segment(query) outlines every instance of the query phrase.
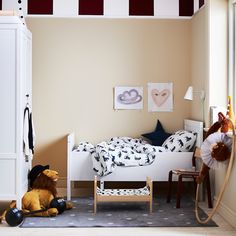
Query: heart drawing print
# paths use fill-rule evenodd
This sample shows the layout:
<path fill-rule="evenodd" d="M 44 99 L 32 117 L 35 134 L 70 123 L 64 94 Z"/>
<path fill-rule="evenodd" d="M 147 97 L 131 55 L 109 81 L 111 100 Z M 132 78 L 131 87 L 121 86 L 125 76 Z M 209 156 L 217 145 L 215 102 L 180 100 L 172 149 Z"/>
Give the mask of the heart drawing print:
<path fill-rule="evenodd" d="M 148 83 L 148 111 L 151 112 L 169 112 L 173 111 L 173 83 Z"/>
<path fill-rule="evenodd" d="M 151 91 L 151 95 L 153 100 L 157 107 L 161 107 L 167 100 L 171 93 L 169 89 L 164 89 L 160 91 L 161 90 L 156 89 L 152 89 Z"/>

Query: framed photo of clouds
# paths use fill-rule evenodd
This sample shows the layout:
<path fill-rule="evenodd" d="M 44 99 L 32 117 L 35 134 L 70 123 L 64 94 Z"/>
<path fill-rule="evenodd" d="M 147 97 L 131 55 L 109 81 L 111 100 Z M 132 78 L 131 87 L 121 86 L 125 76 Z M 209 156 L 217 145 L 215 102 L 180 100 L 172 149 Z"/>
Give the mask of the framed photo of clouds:
<path fill-rule="evenodd" d="M 143 109 L 143 87 L 115 87 L 114 92 L 114 109 Z"/>

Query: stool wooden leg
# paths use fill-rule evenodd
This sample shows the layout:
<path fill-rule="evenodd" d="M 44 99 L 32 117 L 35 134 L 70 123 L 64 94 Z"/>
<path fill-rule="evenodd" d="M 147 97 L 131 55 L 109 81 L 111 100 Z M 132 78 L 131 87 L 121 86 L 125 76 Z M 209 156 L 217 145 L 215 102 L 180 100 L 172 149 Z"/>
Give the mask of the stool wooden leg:
<path fill-rule="evenodd" d="M 176 204 L 176 208 L 180 208 L 180 202 L 182 191 L 182 175 L 179 175 L 178 179 L 177 194 Z"/>
<path fill-rule="evenodd" d="M 172 182 L 172 171 L 169 171 L 168 184 L 168 188 L 167 199 L 167 203 L 170 203 L 171 198 L 171 194 Z"/>
<path fill-rule="evenodd" d="M 206 184 L 207 193 L 208 201 L 208 207 L 211 208 L 213 207 L 212 202 L 211 193 L 211 189 L 210 182 L 209 173 L 208 173 L 205 178 Z"/>

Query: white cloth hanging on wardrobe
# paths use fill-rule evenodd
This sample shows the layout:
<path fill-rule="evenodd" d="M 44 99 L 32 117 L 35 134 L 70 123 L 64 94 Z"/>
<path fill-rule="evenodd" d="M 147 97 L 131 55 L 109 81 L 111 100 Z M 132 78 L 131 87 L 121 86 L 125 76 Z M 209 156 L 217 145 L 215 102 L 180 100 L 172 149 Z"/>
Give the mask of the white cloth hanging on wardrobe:
<path fill-rule="evenodd" d="M 31 160 L 33 159 L 35 140 L 35 134 L 33 122 L 32 117 L 32 113 L 30 107 L 27 105 L 24 111 L 24 119 L 23 136 L 23 149 L 25 156 L 26 157 L 30 158 Z"/>

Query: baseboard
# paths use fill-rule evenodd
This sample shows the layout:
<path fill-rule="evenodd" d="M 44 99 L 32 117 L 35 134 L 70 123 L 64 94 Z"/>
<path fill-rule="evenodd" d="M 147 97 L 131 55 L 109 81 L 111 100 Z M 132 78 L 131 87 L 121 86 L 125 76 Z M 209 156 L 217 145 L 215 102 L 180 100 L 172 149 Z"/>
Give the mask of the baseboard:
<path fill-rule="evenodd" d="M 93 189 L 85 188 L 72 188 L 72 194 L 71 192 L 72 197 L 82 197 L 93 196 Z M 62 197 L 66 199 L 67 193 L 67 189 L 62 187 L 58 187 L 60 188 L 57 188 L 58 196 L 61 197 Z"/>
<path fill-rule="evenodd" d="M 218 212 L 229 224 L 235 228 L 236 228 L 236 213 L 233 211 L 227 206 L 222 202 L 219 205 Z M 217 199 L 218 198 L 214 197 L 214 206 L 215 204 Z"/>

